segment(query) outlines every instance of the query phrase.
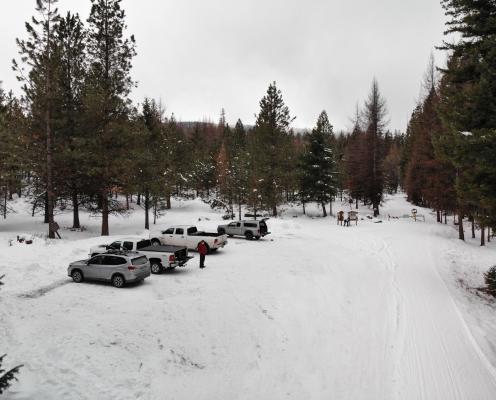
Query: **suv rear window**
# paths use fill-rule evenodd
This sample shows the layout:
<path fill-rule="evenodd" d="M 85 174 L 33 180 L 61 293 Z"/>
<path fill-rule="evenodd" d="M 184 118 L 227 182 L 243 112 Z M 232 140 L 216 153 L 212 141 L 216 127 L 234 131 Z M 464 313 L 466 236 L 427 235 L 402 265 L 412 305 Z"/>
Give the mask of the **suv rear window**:
<path fill-rule="evenodd" d="M 137 243 L 137 250 L 139 250 L 146 247 L 150 247 L 152 245 L 150 240 L 143 240 Z"/>
<path fill-rule="evenodd" d="M 116 256 L 109 256 L 105 255 L 104 258 L 103 265 L 120 265 L 127 264 L 126 260 L 124 258 Z"/>
<path fill-rule="evenodd" d="M 142 265 L 146 264 L 148 260 L 146 256 L 142 256 L 132 259 L 132 264 L 135 265 Z"/>

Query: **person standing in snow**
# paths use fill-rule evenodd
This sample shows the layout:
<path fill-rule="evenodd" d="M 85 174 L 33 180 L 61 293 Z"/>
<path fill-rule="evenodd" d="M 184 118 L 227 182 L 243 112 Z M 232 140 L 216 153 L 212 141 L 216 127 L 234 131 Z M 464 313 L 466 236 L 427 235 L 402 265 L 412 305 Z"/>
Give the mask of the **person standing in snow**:
<path fill-rule="evenodd" d="M 206 242 L 202 240 L 198 245 L 197 249 L 200 255 L 200 267 L 201 269 L 205 268 L 204 261 L 205 263 L 205 258 L 208 252 L 207 242 L 206 244 Z"/>

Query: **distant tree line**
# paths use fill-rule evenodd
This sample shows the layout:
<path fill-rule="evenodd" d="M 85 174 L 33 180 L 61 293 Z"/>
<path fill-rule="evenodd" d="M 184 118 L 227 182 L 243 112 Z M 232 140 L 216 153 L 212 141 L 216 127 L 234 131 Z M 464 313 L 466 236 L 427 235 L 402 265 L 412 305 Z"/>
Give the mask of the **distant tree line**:
<path fill-rule="evenodd" d="M 183 124 L 172 116 L 166 117 L 161 102 L 147 98 L 137 106 L 128 97 L 135 84 L 131 77 L 132 61 L 136 54 L 134 36 L 127 34 L 126 16 L 119 0 L 91 0 L 90 16 L 85 24 L 77 14 L 60 15 L 56 7 L 57 0 L 36 0 L 36 15 L 26 24 L 27 38 L 17 40 L 20 58 L 13 61 L 13 69 L 22 85 L 23 94 L 20 98 L 0 90 L 0 187 L 2 216 L 6 218 L 13 195 L 31 200 L 33 215 L 42 212 L 49 227 L 49 237 L 54 237 L 53 223 L 56 210 L 71 209 L 73 213 L 73 228 L 81 228 L 79 213 L 82 208 L 102 216 L 101 235 L 109 235 L 109 214 L 126 212 L 134 201 L 145 209 L 145 227 L 156 221 L 164 210 L 171 208 L 171 196 L 200 196 L 225 209 L 228 216 L 241 218 L 243 206 L 255 213 L 267 212 L 276 217 L 283 202 L 319 203 L 324 216 L 328 216 L 327 206 L 334 198 L 360 200 L 369 205 L 378 213 L 383 193 L 397 191 L 400 184 L 400 150 L 404 137 L 387 132 L 386 106 L 375 80 L 363 110 L 358 111 L 353 132 L 335 134 L 327 113 L 323 110 L 312 132 L 296 133 L 291 129 L 292 117 L 275 82 L 271 84 L 260 102 L 255 126 L 245 127 L 240 119 L 233 127 L 228 125 L 223 110 L 218 123 L 202 122 Z"/>

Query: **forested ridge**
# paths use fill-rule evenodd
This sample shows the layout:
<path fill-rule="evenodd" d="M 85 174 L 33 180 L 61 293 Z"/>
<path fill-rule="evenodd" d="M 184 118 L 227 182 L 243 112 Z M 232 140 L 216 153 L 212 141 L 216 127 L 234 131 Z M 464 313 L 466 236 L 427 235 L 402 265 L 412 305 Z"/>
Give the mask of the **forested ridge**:
<path fill-rule="evenodd" d="M 422 93 L 405 133 L 389 131 L 387 103 L 375 78 L 364 102 L 357 108 L 350 132 L 335 132 L 332 123 L 332 110 L 322 111 L 313 128 L 303 132 L 292 130 L 293 115 L 276 83 L 272 81 L 254 109 L 257 118 L 253 126 L 246 126 L 240 119 L 233 127 L 226 122 L 226 112 L 221 109 L 218 121 L 182 122 L 165 113 L 165 106 L 157 99 L 145 98 L 137 104 L 131 101 L 130 94 L 136 85 L 132 73 L 133 60 L 137 57 L 136 40 L 126 27 L 126 15 L 119 0 L 91 0 L 90 17 L 85 21 L 71 11 L 62 16 L 57 9 L 57 0 L 36 0 L 33 19 L 27 22 L 25 35 L 17 40 L 19 55 L 14 55 L 13 70 L 22 85 L 22 95 L 16 96 L 5 87 L 0 92 L 0 188 L 2 217 L 8 218 L 11 201 L 18 197 L 30 199 L 33 215 L 44 214 L 49 236 L 53 237 L 57 211 L 69 209 L 73 211 L 73 228 L 80 228 L 79 212 L 86 209 L 102 217 L 101 235 L 110 235 L 109 214 L 125 213 L 134 201 L 145 209 L 144 227 L 149 228 L 171 204 L 171 196 L 199 197 L 224 210 L 227 218 L 241 218 L 243 209 L 277 216 L 283 203 L 319 203 L 324 217 L 334 213 L 329 204 L 336 198 L 355 207 L 360 202 L 369 206 L 376 216 L 380 214 L 384 194 L 404 190 L 412 204 L 430 208 L 437 212 L 439 222 L 446 222 L 449 214 L 472 222 L 472 235 L 479 229 L 483 245 L 488 231 L 496 224 L 496 45 L 496 5 L 490 1 L 441 1 L 449 20 L 446 35 L 456 34 L 457 40 L 439 44 L 448 54 L 448 64 L 438 69 L 433 58 L 428 63 Z M 463 224 L 459 224 L 460 238 L 464 238 Z"/>

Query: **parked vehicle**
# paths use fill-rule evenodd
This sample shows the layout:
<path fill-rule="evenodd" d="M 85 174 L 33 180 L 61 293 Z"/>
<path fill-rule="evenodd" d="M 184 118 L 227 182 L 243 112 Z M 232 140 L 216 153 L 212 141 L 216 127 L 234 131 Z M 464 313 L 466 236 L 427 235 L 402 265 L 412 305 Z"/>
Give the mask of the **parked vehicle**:
<path fill-rule="evenodd" d="M 219 248 L 223 248 L 227 243 L 227 235 L 222 234 L 199 231 L 196 226 L 179 225 L 181 226 L 174 226 L 162 231 L 157 235 L 152 235 L 151 240 L 154 245 L 158 245 L 163 244 L 167 245 L 184 246 L 191 250 L 196 250 L 200 241 L 205 241 L 207 244 L 209 253 L 217 251 Z"/>
<path fill-rule="evenodd" d="M 123 251 L 129 251 L 138 252 L 146 256 L 150 263 L 152 273 L 157 274 L 162 272 L 167 269 L 173 269 L 177 267 L 184 267 L 192 257 L 189 257 L 187 247 L 183 246 L 161 245 L 153 245 L 151 240 L 140 238 L 127 238 L 113 242 L 109 245 L 101 245 L 90 248 L 90 257 L 94 256 L 98 254 L 109 253 Z"/>
<path fill-rule="evenodd" d="M 218 225 L 218 234 L 226 234 L 231 237 L 234 236 L 244 236 L 248 240 L 257 239 L 257 240 L 269 234 L 268 229 L 266 222 L 269 218 L 265 218 L 260 220 L 244 220 L 240 221 L 232 222 L 226 225 Z"/>
<path fill-rule="evenodd" d="M 150 263 L 145 255 L 135 252 L 120 252 L 115 254 L 101 254 L 86 260 L 77 261 L 70 264 L 68 268 L 68 276 L 72 277 L 74 282 L 79 283 L 85 280 L 94 280 L 111 282 L 113 286 L 120 288 L 129 283 L 142 281 L 151 274 Z"/>

